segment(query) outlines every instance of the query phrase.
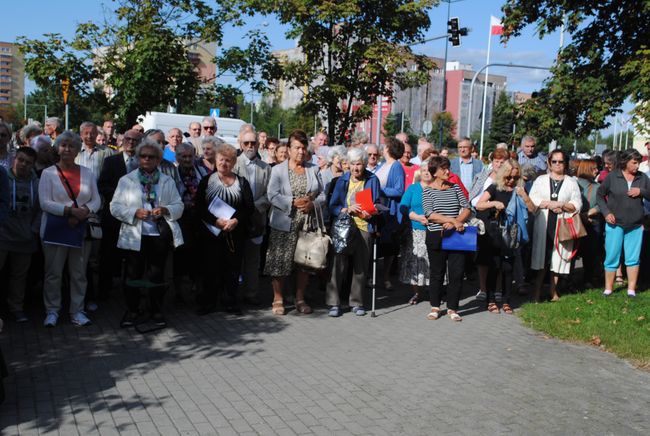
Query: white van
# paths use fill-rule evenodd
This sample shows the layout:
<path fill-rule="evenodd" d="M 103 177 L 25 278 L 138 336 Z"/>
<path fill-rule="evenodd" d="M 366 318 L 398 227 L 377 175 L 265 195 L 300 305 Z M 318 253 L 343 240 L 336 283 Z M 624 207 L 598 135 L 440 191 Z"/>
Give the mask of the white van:
<path fill-rule="evenodd" d="M 139 116 L 140 123 L 145 130 L 152 129 L 160 129 L 167 135 L 168 131 L 173 128 L 178 128 L 185 132 L 189 132 L 189 123 L 194 122 L 202 123 L 204 116 L 161 112 L 147 112 L 145 116 Z M 217 126 L 217 136 L 229 144 L 238 147 L 237 138 L 240 127 L 247 123 L 241 119 L 223 118 L 216 118 Z"/>

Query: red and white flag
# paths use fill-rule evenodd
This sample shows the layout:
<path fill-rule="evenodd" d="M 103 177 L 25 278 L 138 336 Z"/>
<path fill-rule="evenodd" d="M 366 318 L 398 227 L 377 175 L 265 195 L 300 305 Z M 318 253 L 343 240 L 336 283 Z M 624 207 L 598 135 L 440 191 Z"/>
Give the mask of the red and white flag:
<path fill-rule="evenodd" d="M 503 33 L 504 28 L 501 22 L 497 17 L 491 16 L 490 33 L 492 35 L 502 35 Z"/>

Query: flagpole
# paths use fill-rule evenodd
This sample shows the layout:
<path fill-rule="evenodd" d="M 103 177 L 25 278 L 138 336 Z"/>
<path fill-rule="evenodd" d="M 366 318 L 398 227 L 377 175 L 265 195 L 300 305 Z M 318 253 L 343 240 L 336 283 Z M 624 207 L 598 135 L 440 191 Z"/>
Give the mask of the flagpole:
<path fill-rule="evenodd" d="M 489 71 L 489 66 L 485 71 L 484 89 L 482 107 L 480 144 L 479 159 L 482 159 L 483 155 L 484 141 L 484 135 L 486 114 L 487 94 L 488 77 Z M 488 34 L 488 41 L 487 56 L 486 65 L 489 65 L 490 61 L 491 42 L 492 36 L 492 23 L 490 17 L 490 24 Z"/>

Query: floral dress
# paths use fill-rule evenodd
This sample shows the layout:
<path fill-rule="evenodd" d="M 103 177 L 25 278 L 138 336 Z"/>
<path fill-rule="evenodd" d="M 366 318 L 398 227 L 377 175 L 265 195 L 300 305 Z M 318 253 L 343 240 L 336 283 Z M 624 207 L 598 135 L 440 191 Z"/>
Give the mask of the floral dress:
<path fill-rule="evenodd" d="M 290 230 L 287 232 L 271 228 L 269 239 L 269 246 L 264 270 L 264 274 L 274 277 L 285 277 L 292 273 L 294 265 L 294 255 L 298 239 L 298 232 L 303 226 L 307 215 L 297 209 L 293 208 L 291 226 Z M 307 173 L 299 174 L 289 170 L 289 178 L 292 194 L 294 198 L 302 197 L 308 195 Z"/>

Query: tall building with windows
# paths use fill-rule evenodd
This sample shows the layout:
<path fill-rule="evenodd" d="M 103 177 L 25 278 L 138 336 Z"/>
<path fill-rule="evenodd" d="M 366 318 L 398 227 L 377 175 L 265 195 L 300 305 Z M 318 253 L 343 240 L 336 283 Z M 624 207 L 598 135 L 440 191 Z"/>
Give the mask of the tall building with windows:
<path fill-rule="evenodd" d="M 22 101 L 24 97 L 24 64 L 23 57 L 15 44 L 0 41 L 0 107 L 7 107 L 18 103 Z"/>

